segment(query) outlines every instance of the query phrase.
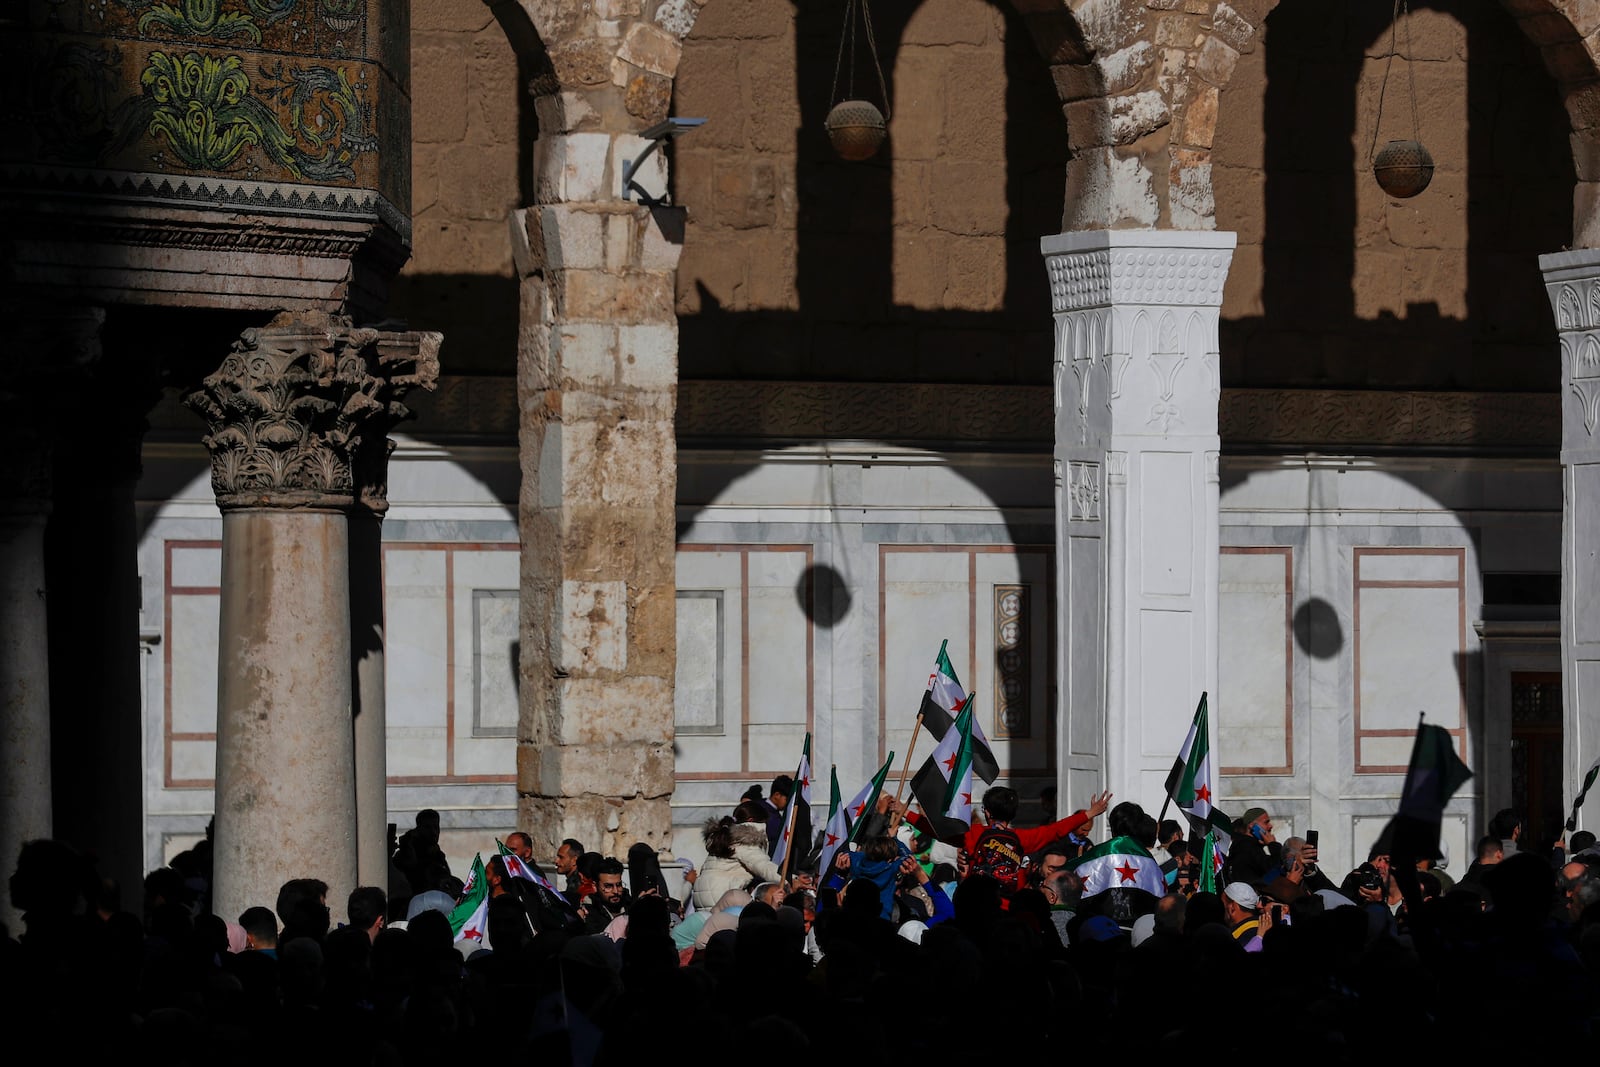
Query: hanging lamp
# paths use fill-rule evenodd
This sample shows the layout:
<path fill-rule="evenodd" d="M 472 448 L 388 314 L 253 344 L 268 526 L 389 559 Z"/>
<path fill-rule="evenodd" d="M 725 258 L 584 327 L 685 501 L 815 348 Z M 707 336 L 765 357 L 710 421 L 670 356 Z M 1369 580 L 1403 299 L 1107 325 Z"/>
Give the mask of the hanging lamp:
<path fill-rule="evenodd" d="M 1391 22 L 1391 49 L 1387 58 L 1369 155 L 1369 162 L 1377 182 L 1389 195 L 1401 199 L 1414 197 L 1426 189 L 1431 182 L 1434 170 L 1434 163 L 1430 153 L 1418 138 L 1418 119 L 1413 61 L 1408 54 L 1407 66 L 1412 124 L 1412 139 L 1388 141 L 1382 149 L 1375 152 L 1389 75 L 1396 52 L 1396 40 L 1400 22 L 1404 19 L 1408 53 L 1412 52 L 1409 30 L 1409 0 L 1395 0 L 1393 16 Z"/>
<path fill-rule="evenodd" d="M 866 160 L 876 154 L 886 137 L 889 106 L 885 78 L 878 57 L 868 0 L 846 0 L 840 44 L 830 99 L 834 102 L 824 123 L 833 149 L 843 159 L 850 161 Z M 866 42 L 876 73 L 883 105 L 882 110 L 870 100 L 855 97 L 856 36 L 858 20 L 864 28 Z M 848 61 L 844 93 L 840 94 L 840 76 Z"/>

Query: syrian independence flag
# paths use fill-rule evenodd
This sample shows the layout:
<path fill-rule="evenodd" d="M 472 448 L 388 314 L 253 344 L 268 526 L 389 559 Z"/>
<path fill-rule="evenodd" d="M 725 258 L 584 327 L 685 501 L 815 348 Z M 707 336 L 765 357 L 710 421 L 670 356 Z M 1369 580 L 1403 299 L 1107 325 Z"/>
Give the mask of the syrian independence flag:
<path fill-rule="evenodd" d="M 1204 840 L 1200 864 L 1200 876 L 1198 888 L 1202 892 L 1217 893 L 1222 882 L 1221 873 L 1226 856 L 1226 848 L 1229 838 L 1225 835 L 1219 835 L 1215 827 L 1207 830 Z"/>
<path fill-rule="evenodd" d="M 545 878 L 513 852 L 497 838 L 496 845 L 509 877 L 523 879 L 559 895 L 559 891 Z"/>
<path fill-rule="evenodd" d="M 448 917 L 455 941 L 470 940 L 481 942 L 485 937 L 487 929 L 488 886 L 481 855 L 475 855 L 462 895 Z"/>
<path fill-rule="evenodd" d="M 797 828 L 802 836 L 800 847 L 803 852 L 809 852 L 810 820 L 811 792 L 811 734 L 806 733 L 800 761 L 794 777 L 793 790 L 786 807 L 783 829 L 772 855 L 772 862 L 782 870 L 786 871 L 786 864 Z"/>
<path fill-rule="evenodd" d="M 974 700 L 969 698 L 954 725 L 946 734 L 932 757 L 941 774 L 946 776 L 945 800 L 939 811 L 945 818 L 969 827 L 972 821 L 973 761 L 974 740 L 973 736 Z"/>
<path fill-rule="evenodd" d="M 1217 781 L 1209 739 L 1207 694 L 1202 693 L 1187 735 L 1165 783 L 1166 792 L 1177 807 L 1188 815 L 1195 827 L 1209 827 L 1212 820 L 1213 791 Z"/>
<path fill-rule="evenodd" d="M 912 780 L 913 793 L 938 838 L 948 842 L 962 839 L 972 823 L 974 780 L 977 758 L 977 716 L 970 697 L 949 730 Z"/>
<path fill-rule="evenodd" d="M 830 773 L 830 798 L 828 818 L 824 832 L 823 843 L 818 871 L 825 877 L 839 848 L 848 842 L 850 827 L 847 811 L 842 801 L 836 767 L 832 767 Z"/>
<path fill-rule="evenodd" d="M 1164 895 L 1166 888 L 1164 877 L 1156 860 L 1130 835 L 1113 839 L 1089 851 L 1068 866 L 1083 879 L 1082 897 L 1086 900 L 1101 893 L 1115 889 L 1141 890 L 1157 897 Z"/>
<path fill-rule="evenodd" d="M 1391 851 L 1396 865 L 1402 856 L 1409 860 L 1424 858 L 1437 858 L 1440 828 L 1445 807 L 1453 794 L 1473 775 L 1456 754 L 1455 738 L 1441 726 L 1419 724 L 1403 788 L 1398 812 L 1385 833 L 1391 835 Z"/>
<path fill-rule="evenodd" d="M 969 699 L 969 695 L 963 690 L 947 655 L 948 639 L 942 643 L 919 709 L 923 724 L 936 741 L 942 741 Z M 978 722 L 974 720 L 973 730 L 974 748 L 974 773 L 986 783 L 992 784 L 999 774 L 999 767 L 991 747 Z"/>
<path fill-rule="evenodd" d="M 869 814 L 873 812 L 894 758 L 892 751 L 883 765 L 874 776 L 847 805 L 837 805 L 839 795 L 836 771 L 831 786 L 830 818 L 825 831 L 819 874 L 824 880 L 830 875 L 835 857 L 839 851 L 855 841 Z"/>
<path fill-rule="evenodd" d="M 1577 830 L 1577 818 L 1588 791 L 1600 776 L 1600 757 L 1585 772 L 1581 785 L 1573 802 L 1569 817 L 1565 824 L 1565 828 L 1569 833 Z"/>

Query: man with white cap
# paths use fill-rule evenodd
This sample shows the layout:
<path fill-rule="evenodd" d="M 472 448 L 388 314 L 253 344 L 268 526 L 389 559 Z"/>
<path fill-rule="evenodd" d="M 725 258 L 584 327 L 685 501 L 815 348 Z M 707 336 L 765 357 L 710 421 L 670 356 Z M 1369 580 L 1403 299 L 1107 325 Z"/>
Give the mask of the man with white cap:
<path fill-rule="evenodd" d="M 1258 952 L 1261 948 L 1262 921 L 1259 914 L 1260 899 L 1257 893 L 1247 882 L 1235 881 L 1227 884 L 1222 896 L 1224 914 L 1233 938 L 1242 944 L 1247 952 Z"/>

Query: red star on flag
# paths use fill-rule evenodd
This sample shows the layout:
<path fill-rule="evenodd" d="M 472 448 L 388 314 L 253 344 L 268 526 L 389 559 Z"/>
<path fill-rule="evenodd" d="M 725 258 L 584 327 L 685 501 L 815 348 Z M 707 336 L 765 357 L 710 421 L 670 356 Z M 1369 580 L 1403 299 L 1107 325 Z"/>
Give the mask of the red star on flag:
<path fill-rule="evenodd" d="M 1113 868 L 1120 876 L 1123 882 L 1136 882 L 1136 878 L 1138 873 L 1138 868 L 1125 860 L 1123 866 Z"/>
<path fill-rule="evenodd" d="M 810 782 L 809 777 L 802 777 L 800 784 L 801 791 L 809 788 Z"/>
<path fill-rule="evenodd" d="M 1211 792 L 1209 788 L 1205 783 L 1201 783 L 1195 790 L 1195 800 L 1204 802 L 1209 804 L 1211 800 Z"/>
<path fill-rule="evenodd" d="M 462 937 L 465 939 L 482 940 L 482 932 L 469 925 L 463 932 Z"/>
<path fill-rule="evenodd" d="M 860 817 L 864 811 L 866 805 L 864 801 L 862 803 L 857 805 L 853 813 L 856 818 Z"/>
<path fill-rule="evenodd" d="M 970 807 L 972 803 L 972 794 L 964 791 L 961 795 L 963 804 Z"/>
<path fill-rule="evenodd" d="M 953 773 L 954 766 L 957 761 L 957 753 L 952 753 L 943 763 L 944 766 Z"/>
<path fill-rule="evenodd" d="M 826 836 L 826 846 L 829 847 L 833 846 L 839 840 L 838 835 L 834 835 L 829 832 Z"/>

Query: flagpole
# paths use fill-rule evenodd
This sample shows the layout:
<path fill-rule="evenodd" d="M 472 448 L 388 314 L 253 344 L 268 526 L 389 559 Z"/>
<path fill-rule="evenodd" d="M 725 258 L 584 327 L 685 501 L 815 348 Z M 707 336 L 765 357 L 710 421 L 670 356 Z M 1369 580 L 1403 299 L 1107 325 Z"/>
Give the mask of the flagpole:
<path fill-rule="evenodd" d="M 917 735 L 922 726 L 925 714 L 919 710 L 914 726 L 894 799 L 894 804 L 898 805 L 902 795 L 909 767 L 913 754 Z M 891 836 L 895 836 L 891 831 Z M 898 829 L 897 825 L 894 829 Z"/>

